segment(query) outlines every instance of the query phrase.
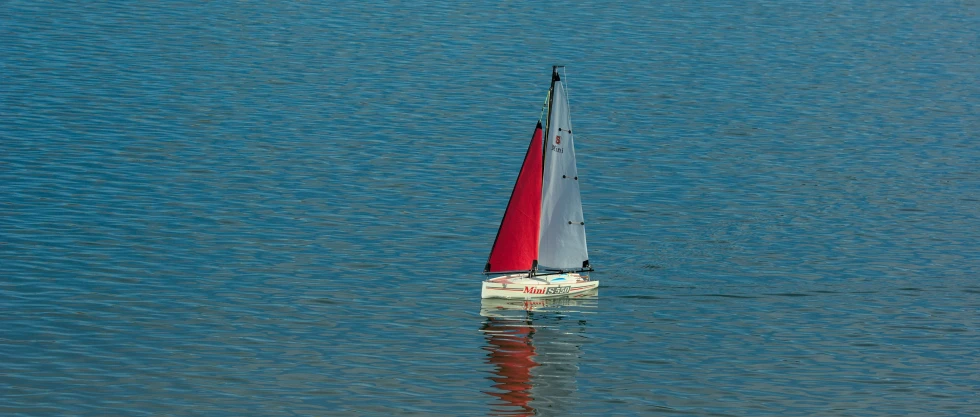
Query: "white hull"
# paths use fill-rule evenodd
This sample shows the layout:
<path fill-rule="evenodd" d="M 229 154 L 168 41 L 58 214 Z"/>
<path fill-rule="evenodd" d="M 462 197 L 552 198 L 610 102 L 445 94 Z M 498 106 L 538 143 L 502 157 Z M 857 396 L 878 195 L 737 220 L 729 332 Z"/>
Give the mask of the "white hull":
<path fill-rule="evenodd" d="M 561 297 L 572 296 L 596 289 L 600 282 L 592 280 L 588 276 L 577 273 L 568 273 L 548 275 L 538 275 L 531 277 L 527 273 L 521 274 L 506 275 L 489 279 L 483 282 L 481 294 L 481 298 L 523 299 L 521 300 Z"/>

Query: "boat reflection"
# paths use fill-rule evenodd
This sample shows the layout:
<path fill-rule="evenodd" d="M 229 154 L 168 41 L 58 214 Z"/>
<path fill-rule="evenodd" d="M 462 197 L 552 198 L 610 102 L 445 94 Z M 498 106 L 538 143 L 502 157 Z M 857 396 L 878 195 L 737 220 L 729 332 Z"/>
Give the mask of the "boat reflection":
<path fill-rule="evenodd" d="M 484 318 L 481 329 L 487 340 L 487 362 L 495 367 L 492 375 L 487 377 L 492 381 L 495 391 L 486 393 L 495 398 L 491 405 L 491 415 L 526 416 L 539 414 L 539 409 L 560 415 L 568 411 L 576 389 L 575 382 L 588 316 L 594 312 L 597 302 L 597 290 L 576 297 L 538 300 L 514 300 L 482 299 L 481 314 Z"/>

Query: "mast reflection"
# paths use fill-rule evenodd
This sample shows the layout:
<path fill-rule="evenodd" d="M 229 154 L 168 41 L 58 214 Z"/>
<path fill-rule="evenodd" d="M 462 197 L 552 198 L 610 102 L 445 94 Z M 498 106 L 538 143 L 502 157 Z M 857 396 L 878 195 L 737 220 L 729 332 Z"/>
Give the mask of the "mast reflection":
<path fill-rule="evenodd" d="M 482 303 L 481 316 L 485 317 L 481 328 L 486 338 L 487 363 L 494 366 L 493 375 L 486 377 L 492 381 L 495 391 L 486 393 L 495 399 L 491 404 L 490 415 L 523 416 L 536 415 L 543 406 L 550 413 L 563 414 L 576 389 L 575 382 L 588 312 L 595 309 L 597 302 L 597 290 L 572 298 L 564 298 L 540 300 L 506 300 L 484 299 Z"/>

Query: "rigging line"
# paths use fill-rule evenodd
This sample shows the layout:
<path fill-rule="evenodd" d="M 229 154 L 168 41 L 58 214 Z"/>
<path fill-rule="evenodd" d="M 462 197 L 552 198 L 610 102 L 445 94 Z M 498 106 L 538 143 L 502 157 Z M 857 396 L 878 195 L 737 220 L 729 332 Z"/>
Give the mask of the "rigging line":
<path fill-rule="evenodd" d="M 541 121 L 543 117 L 547 107 L 551 92 L 550 89 L 549 91 L 546 95 L 545 100 L 542 106 L 541 112 L 539 115 L 539 122 Z"/>

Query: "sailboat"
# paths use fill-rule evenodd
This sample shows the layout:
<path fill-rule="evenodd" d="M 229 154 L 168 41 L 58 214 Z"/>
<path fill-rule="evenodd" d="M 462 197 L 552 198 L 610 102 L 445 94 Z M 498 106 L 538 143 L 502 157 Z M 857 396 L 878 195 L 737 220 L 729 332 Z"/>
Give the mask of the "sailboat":
<path fill-rule="evenodd" d="M 550 89 L 541 114 L 547 109 L 544 127 L 539 118 L 485 267 L 481 298 L 530 299 L 570 296 L 598 288 L 599 281 L 590 279 L 587 273 L 593 271 L 588 258 L 584 220 L 575 157 L 573 134 L 565 85 L 558 73 L 559 66 L 553 66 Z"/>

